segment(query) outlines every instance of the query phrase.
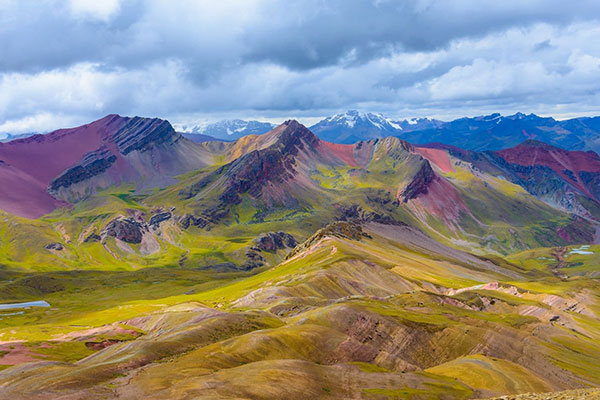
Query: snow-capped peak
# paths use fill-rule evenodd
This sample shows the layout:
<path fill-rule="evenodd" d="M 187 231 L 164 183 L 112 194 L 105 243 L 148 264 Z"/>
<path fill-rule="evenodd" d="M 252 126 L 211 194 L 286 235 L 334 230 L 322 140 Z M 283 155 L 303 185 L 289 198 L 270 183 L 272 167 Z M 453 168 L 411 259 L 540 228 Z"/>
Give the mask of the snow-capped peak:
<path fill-rule="evenodd" d="M 373 113 L 354 110 L 350 110 L 343 113 L 340 113 L 325 119 L 322 122 L 329 125 L 330 124 L 344 125 L 349 128 L 354 128 L 359 121 L 362 125 L 367 124 L 383 130 L 401 130 L 402 128 L 398 123 L 386 117 L 379 113 Z"/>
<path fill-rule="evenodd" d="M 233 119 L 229 120 L 224 120 L 212 123 L 204 121 L 200 121 L 196 123 L 189 124 L 178 124 L 174 125 L 175 129 L 184 133 L 193 134 L 199 134 L 206 135 L 225 140 L 234 140 L 250 134 L 263 134 L 273 129 L 275 125 L 271 123 L 251 120 L 249 121 L 238 119 Z"/>

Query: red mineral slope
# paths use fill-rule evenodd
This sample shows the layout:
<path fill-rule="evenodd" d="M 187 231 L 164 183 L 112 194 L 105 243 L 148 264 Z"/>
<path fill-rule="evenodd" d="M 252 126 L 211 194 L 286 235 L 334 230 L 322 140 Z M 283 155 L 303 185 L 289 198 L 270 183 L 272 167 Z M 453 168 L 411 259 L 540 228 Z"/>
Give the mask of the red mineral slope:
<path fill-rule="evenodd" d="M 448 153 L 446 150 L 433 148 L 421 147 L 415 147 L 415 151 L 422 156 L 438 167 L 443 173 L 454 172 L 454 170 Z"/>
<path fill-rule="evenodd" d="M 529 140 L 515 147 L 495 152 L 509 163 L 524 166 L 544 166 L 550 168 L 564 179 L 592 197 L 588 189 L 580 176 L 580 172 L 600 172 L 600 157 L 595 152 L 573 151 L 564 150 L 538 141 Z"/>
<path fill-rule="evenodd" d="M 74 128 L 58 130 L 45 135 L 35 135 L 27 138 L 15 140 L 7 143 L 0 143 L 0 159 L 11 166 L 29 175 L 35 179 L 47 185 L 50 181 L 66 169 L 80 160 L 84 154 L 97 149 L 102 145 L 104 139 L 110 130 L 117 129 L 119 124 L 123 124 L 125 120 L 114 115 L 110 115 L 89 124 Z"/>
<path fill-rule="evenodd" d="M 354 167 L 358 166 L 358 164 L 354 157 L 354 151 L 355 145 L 341 144 L 337 144 L 329 142 L 324 141 L 320 141 L 321 152 L 326 153 L 330 153 L 334 155 L 338 158 L 342 160 L 349 165 Z"/>
<path fill-rule="evenodd" d="M 116 115 L 109 115 L 99 120 L 76 128 L 63 129 L 44 135 L 37 135 L 0 144 L 0 184 L 3 189 L 0 193 L 0 209 L 28 218 L 37 218 L 66 203 L 59 200 L 76 201 L 97 187 L 104 187 L 123 182 L 138 182 L 138 186 L 155 187 L 172 183 L 174 176 L 207 164 L 209 151 L 177 134 L 168 122 L 157 118 L 123 117 Z"/>
<path fill-rule="evenodd" d="M 94 122 L 75 128 L 58 130 L 45 135 L 37 135 L 0 144 L 0 185 L 3 189 L 0 198 L 0 209 L 23 217 L 32 218 L 38 217 L 66 204 L 50 196 L 47 191 L 48 184 L 63 171 L 80 160 L 83 155 L 100 147 L 104 138 L 116 122 L 113 114 Z"/>
<path fill-rule="evenodd" d="M 46 190 L 47 186 L 26 173 L 5 163 L 0 162 L 0 186 L 2 189 L 2 196 L 0 196 L 0 209 L 16 215 L 27 217 L 33 217 L 43 215 L 59 207 L 68 205 L 51 197 Z"/>
<path fill-rule="evenodd" d="M 593 172 L 600 172 L 600 157 L 594 151 L 570 151 L 559 148 L 537 141 L 529 140 L 515 147 L 498 151 L 497 153 L 508 162 L 525 166 L 542 165 L 547 166 L 558 172 L 569 170 L 575 173 L 582 171 Z"/>

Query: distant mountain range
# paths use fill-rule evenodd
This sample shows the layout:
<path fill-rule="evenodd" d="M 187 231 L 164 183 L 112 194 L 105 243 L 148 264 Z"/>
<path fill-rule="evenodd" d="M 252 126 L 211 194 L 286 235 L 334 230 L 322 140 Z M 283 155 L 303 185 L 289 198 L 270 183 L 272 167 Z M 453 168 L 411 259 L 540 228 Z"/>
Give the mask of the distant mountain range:
<path fill-rule="evenodd" d="M 363 112 L 354 110 L 350 110 L 324 119 L 316 124 L 310 127 L 311 131 L 322 139 L 336 143 L 351 144 L 363 140 L 368 140 L 388 137 L 389 136 L 398 136 L 404 132 L 416 130 L 433 129 L 441 126 L 445 123 L 441 121 L 424 118 L 399 121 L 395 121 L 378 113 Z"/>
<path fill-rule="evenodd" d="M 458 119 L 448 122 L 425 118 L 399 121 L 395 121 L 380 114 L 350 111 L 324 119 L 309 128 L 321 138 L 336 143 L 353 143 L 358 141 L 391 136 L 395 136 L 415 144 L 423 144 L 437 142 L 456 146 L 466 149 L 479 151 L 488 150 L 497 150 L 515 146 L 528 139 L 534 139 L 569 150 L 589 150 L 600 151 L 600 117 L 585 117 L 559 121 L 549 117 L 540 117 L 536 115 L 519 113 L 509 116 L 503 116 L 497 113 L 485 116 Z"/>
<path fill-rule="evenodd" d="M 460 118 L 449 122 L 427 118 L 419 118 L 395 120 L 378 113 L 350 111 L 327 117 L 308 128 L 321 139 L 332 143 L 347 144 L 394 136 L 414 144 L 442 143 L 476 151 L 497 150 L 513 147 L 527 140 L 536 140 L 568 150 L 593 150 L 600 154 L 600 117 L 585 117 L 562 120 L 530 114 L 517 113 L 509 116 L 503 116 L 497 113 L 484 116 Z M 174 127 L 184 137 L 198 143 L 213 141 L 233 141 L 248 135 L 261 135 L 276 127 L 272 123 L 253 120 L 230 119 L 208 124 L 179 124 Z M 32 132 L 19 135 L 9 135 L 0 142 L 6 142 L 21 138 L 32 136 Z"/>
<path fill-rule="evenodd" d="M 534 114 L 527 114 L 519 113 L 509 116 L 502 116 L 496 113 L 491 115 L 471 118 L 462 118 L 449 122 L 442 123 L 439 127 L 412 130 L 397 134 L 404 139 L 419 144 L 441 142 L 467 149 L 480 151 L 487 150 L 498 150 L 515 146 L 526 140 L 532 139 L 540 141 L 569 150 L 593 150 L 597 152 L 600 150 L 600 117 L 585 117 L 559 121 L 549 117 L 540 117 Z"/>
<path fill-rule="evenodd" d="M 258 135 L 266 133 L 276 126 L 272 123 L 256 121 L 253 120 L 249 121 L 236 119 L 224 120 L 218 122 L 205 125 L 182 125 L 179 129 L 184 136 L 196 142 L 215 140 L 233 141 L 245 136 L 253 134 Z"/>
<path fill-rule="evenodd" d="M 37 133 L 24 133 L 20 134 L 8 134 L 3 138 L 0 139 L 0 142 L 8 142 L 14 140 L 20 139 L 35 135 Z"/>

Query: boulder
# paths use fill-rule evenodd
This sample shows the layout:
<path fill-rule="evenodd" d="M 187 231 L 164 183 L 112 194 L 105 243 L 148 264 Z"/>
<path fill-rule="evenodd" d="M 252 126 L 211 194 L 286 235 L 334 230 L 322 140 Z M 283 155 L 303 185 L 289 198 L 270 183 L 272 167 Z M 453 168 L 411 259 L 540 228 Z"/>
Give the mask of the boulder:
<path fill-rule="evenodd" d="M 271 232 L 263 234 L 254 240 L 255 246 L 260 251 L 274 252 L 280 249 L 290 248 L 294 248 L 297 244 L 297 242 L 293 236 L 285 232 Z"/>
<path fill-rule="evenodd" d="M 103 234 L 114 237 L 125 242 L 137 244 L 141 243 L 145 228 L 143 224 L 131 218 L 117 218 L 108 223 L 104 229 Z"/>
<path fill-rule="evenodd" d="M 156 214 L 151 217 L 148 224 L 149 224 L 151 228 L 156 229 L 154 230 L 158 229 L 161 223 L 168 220 L 172 218 L 172 216 L 171 212 L 163 212 Z"/>
<path fill-rule="evenodd" d="M 96 242 L 101 240 L 101 238 L 98 234 L 94 233 L 92 233 L 86 237 L 83 241 L 85 243 Z"/>
<path fill-rule="evenodd" d="M 47 246 L 44 247 L 48 250 L 60 251 L 64 249 L 64 247 L 61 243 L 55 242 L 45 245 Z"/>

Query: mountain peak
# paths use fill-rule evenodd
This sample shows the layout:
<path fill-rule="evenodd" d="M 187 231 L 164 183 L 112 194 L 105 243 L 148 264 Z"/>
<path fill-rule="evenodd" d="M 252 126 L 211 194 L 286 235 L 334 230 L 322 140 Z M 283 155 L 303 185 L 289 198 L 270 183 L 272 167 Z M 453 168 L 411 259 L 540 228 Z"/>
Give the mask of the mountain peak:
<path fill-rule="evenodd" d="M 322 139 L 330 142 L 346 144 L 354 143 L 363 140 L 377 139 L 399 134 L 403 129 L 402 124 L 379 113 L 373 113 L 354 110 L 348 110 L 348 111 L 331 116 L 310 127 L 310 129 Z"/>
<path fill-rule="evenodd" d="M 364 112 L 357 110 L 349 110 L 344 113 L 340 113 L 326 119 L 326 121 L 344 124 L 350 128 L 354 128 L 356 124 L 363 125 L 371 125 L 380 128 L 390 128 L 398 130 L 402 130 L 402 127 L 390 119 L 379 113 Z"/>
<path fill-rule="evenodd" d="M 504 117 L 505 118 L 511 120 L 535 121 L 538 120 L 554 120 L 553 118 L 549 117 L 541 117 L 533 113 L 527 114 L 520 112 L 515 113 L 515 114 Z"/>
<path fill-rule="evenodd" d="M 287 120 L 281 125 L 273 130 L 278 139 L 278 143 L 283 146 L 283 148 L 288 150 L 292 146 L 299 145 L 301 141 L 312 146 L 317 144 L 319 140 L 307 127 L 295 120 Z"/>
<path fill-rule="evenodd" d="M 248 135 L 261 135 L 270 131 L 276 126 L 269 122 L 264 122 L 253 120 L 229 119 L 212 123 L 202 122 L 179 124 L 175 126 L 177 130 L 183 132 L 186 137 L 194 135 L 206 135 L 218 139 L 228 141 L 233 141 Z"/>
<path fill-rule="evenodd" d="M 138 116 L 131 118 L 124 118 L 120 123 L 120 128 L 115 131 L 111 136 L 110 140 L 115 143 L 122 154 L 127 154 L 132 151 L 137 150 L 142 152 L 148 149 L 148 145 L 155 145 L 169 142 L 173 142 L 180 138 L 180 135 L 176 132 L 168 121 L 157 118 L 143 118 Z"/>

